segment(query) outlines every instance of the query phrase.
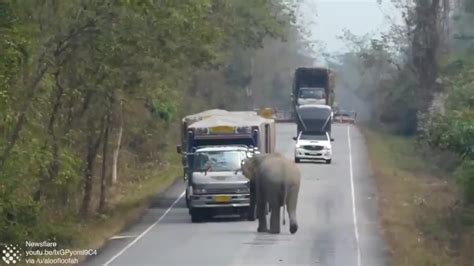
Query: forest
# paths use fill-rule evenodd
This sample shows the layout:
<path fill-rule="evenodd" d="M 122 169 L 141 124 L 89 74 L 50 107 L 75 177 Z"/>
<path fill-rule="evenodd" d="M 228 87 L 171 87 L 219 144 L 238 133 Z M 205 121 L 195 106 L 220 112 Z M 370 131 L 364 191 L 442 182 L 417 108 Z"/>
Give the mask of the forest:
<path fill-rule="evenodd" d="M 402 15 L 401 23 L 396 23 L 396 16 L 386 13 L 387 20 L 391 25 L 390 30 L 379 35 L 357 36 L 346 30 L 340 36 L 351 50 L 340 55 L 328 57 L 329 65 L 338 73 L 337 91 L 348 97 L 336 97 L 341 104 L 359 110 L 371 131 L 365 134 L 372 157 L 372 166 L 377 175 L 379 193 L 391 200 L 378 202 L 380 214 L 396 265 L 471 265 L 474 260 L 472 256 L 474 233 L 474 32 L 474 0 L 422 0 L 418 1 L 384 0 L 391 2 Z"/>
<path fill-rule="evenodd" d="M 350 48 L 349 52 L 328 58 L 331 66 L 338 74 L 338 87 L 349 91 L 363 102 L 358 104 L 358 109 L 364 109 L 369 114 L 365 119 L 372 125 L 389 132 L 405 136 L 415 136 L 421 146 L 443 153 L 450 158 L 455 158 L 449 166 L 456 170 L 456 175 L 460 184 L 464 190 L 466 203 L 474 203 L 474 176 L 473 172 L 474 146 L 474 87 L 473 83 L 474 59 L 474 32 L 470 26 L 474 24 L 474 1 L 469 0 L 455 1 L 448 0 L 418 1 L 414 4 L 409 1 L 391 0 L 403 15 L 403 24 L 392 24 L 390 31 L 377 36 L 357 36 L 346 30 L 340 37 Z M 395 20 L 388 15 L 389 21 Z"/>
<path fill-rule="evenodd" d="M 124 208 L 137 205 L 157 191 L 152 188 L 177 177 L 179 160 L 174 151 L 178 138 L 179 123 L 182 116 L 211 108 L 241 109 L 256 108 L 263 104 L 288 105 L 291 73 L 294 67 L 312 61 L 300 53 L 308 45 L 300 37 L 294 22 L 294 6 L 287 2 L 270 0 L 185 0 L 181 1 L 167 0 L 90 0 L 62 1 L 58 0 L 18 1 L 0 0 L 0 175 L 0 244 L 49 239 L 64 245 L 81 245 L 84 239 L 79 233 L 120 215 Z"/>

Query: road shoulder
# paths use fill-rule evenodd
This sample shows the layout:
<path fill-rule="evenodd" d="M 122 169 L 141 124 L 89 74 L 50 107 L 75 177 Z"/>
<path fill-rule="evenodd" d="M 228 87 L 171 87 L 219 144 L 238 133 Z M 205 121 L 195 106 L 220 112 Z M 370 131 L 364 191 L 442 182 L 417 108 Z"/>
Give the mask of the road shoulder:
<path fill-rule="evenodd" d="M 97 256 L 87 258 L 83 262 L 84 265 L 102 265 L 108 262 L 115 256 L 121 252 L 151 226 L 164 216 L 166 212 L 176 201 L 184 190 L 184 182 L 182 178 L 178 177 L 169 185 L 165 189 L 150 200 L 143 202 L 142 206 L 138 207 L 131 219 L 123 226 L 119 232 L 105 239 L 103 244 L 98 250 Z"/>
<path fill-rule="evenodd" d="M 460 197 L 455 186 L 448 176 L 434 174 L 431 166 L 419 156 L 414 144 L 414 140 L 395 136 L 364 128 L 362 132 L 367 142 L 370 161 L 376 185 L 379 192 L 379 215 L 383 227 L 384 237 L 388 242 L 395 265 L 473 265 L 474 261 L 472 252 L 473 248 L 474 230 L 468 230 L 459 223 L 459 213 L 461 207 L 457 204 Z"/>

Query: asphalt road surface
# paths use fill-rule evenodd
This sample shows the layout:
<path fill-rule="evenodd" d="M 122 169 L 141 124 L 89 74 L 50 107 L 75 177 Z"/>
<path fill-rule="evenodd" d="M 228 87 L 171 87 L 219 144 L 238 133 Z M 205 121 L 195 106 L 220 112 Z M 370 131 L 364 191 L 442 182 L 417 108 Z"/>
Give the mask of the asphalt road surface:
<path fill-rule="evenodd" d="M 192 224 L 183 197 L 184 182 L 180 179 L 167 191 L 159 196 L 140 222 L 111 239 L 101 251 L 99 255 L 86 261 L 85 265 L 278 265 L 378 266 L 390 264 L 386 246 L 381 236 L 377 215 L 377 196 L 370 174 L 366 148 L 363 138 L 355 126 L 335 124 L 333 128 L 333 161 L 330 165 L 321 163 L 305 162 L 298 164 L 302 173 L 302 180 L 298 202 L 297 217 L 299 224 L 299 231 L 293 235 L 289 234 L 288 221 L 279 235 L 256 233 L 257 221 L 251 222 L 231 217 L 218 218 L 202 223 Z M 294 142 L 292 138 L 295 134 L 296 129 L 294 124 L 277 124 L 277 151 L 292 159 L 294 155 Z"/>

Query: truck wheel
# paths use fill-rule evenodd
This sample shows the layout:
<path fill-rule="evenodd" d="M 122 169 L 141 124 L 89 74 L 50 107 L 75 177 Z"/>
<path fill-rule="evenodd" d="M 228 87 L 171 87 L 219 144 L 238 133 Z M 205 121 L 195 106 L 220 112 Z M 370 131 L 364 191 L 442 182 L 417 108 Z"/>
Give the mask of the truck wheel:
<path fill-rule="evenodd" d="M 197 209 L 190 209 L 191 221 L 193 223 L 197 223 L 202 222 L 203 218 L 203 216 L 201 212 Z"/>
<path fill-rule="evenodd" d="M 246 213 L 248 222 L 249 221 L 255 221 L 256 219 L 256 208 L 248 208 L 247 212 Z"/>
<path fill-rule="evenodd" d="M 190 209 L 189 204 L 188 189 L 184 190 L 186 191 L 185 194 L 186 207 L 189 209 Z"/>
<path fill-rule="evenodd" d="M 331 164 L 332 159 L 331 161 L 331 159 L 327 160 L 326 159 L 326 164 Z"/>
<path fill-rule="evenodd" d="M 295 163 L 299 163 L 300 161 L 300 159 L 296 157 L 294 159 Z"/>

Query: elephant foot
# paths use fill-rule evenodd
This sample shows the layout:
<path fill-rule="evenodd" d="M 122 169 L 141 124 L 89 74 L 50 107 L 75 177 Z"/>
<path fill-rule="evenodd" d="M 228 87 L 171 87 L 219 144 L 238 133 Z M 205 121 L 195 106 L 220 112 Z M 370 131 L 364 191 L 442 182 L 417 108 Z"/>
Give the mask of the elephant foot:
<path fill-rule="evenodd" d="M 296 233 L 298 229 L 298 225 L 296 224 L 291 224 L 290 227 L 290 233 L 292 234 Z"/>
<path fill-rule="evenodd" d="M 258 227 L 257 230 L 257 232 L 262 233 L 262 232 L 266 232 L 269 230 L 265 227 Z"/>
<path fill-rule="evenodd" d="M 269 232 L 271 234 L 280 234 L 280 229 L 270 229 Z"/>

